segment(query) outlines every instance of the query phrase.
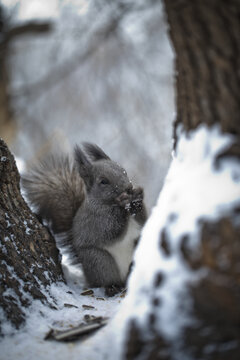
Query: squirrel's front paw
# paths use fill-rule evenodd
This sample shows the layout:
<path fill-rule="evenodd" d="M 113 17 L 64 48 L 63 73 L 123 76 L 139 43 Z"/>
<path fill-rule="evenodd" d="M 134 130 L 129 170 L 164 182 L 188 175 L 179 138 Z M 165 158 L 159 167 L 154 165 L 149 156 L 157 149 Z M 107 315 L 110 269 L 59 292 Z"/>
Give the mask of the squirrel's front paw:
<path fill-rule="evenodd" d="M 131 205 L 131 201 L 132 197 L 126 192 L 124 192 L 120 194 L 116 199 L 117 204 L 122 207 L 126 209 L 126 210 L 130 209 Z"/>
<path fill-rule="evenodd" d="M 132 191 L 124 192 L 119 195 L 116 199 L 117 204 L 122 207 L 126 210 L 132 215 L 137 213 L 141 211 L 143 207 L 143 201 L 144 193 L 143 188 L 139 187 L 138 188 L 132 189 L 130 190 Z"/>
<path fill-rule="evenodd" d="M 139 187 L 135 189 L 133 189 L 132 199 L 131 201 L 130 212 L 131 214 L 135 214 L 141 211 L 143 207 L 143 201 L 144 193 L 143 188 Z"/>

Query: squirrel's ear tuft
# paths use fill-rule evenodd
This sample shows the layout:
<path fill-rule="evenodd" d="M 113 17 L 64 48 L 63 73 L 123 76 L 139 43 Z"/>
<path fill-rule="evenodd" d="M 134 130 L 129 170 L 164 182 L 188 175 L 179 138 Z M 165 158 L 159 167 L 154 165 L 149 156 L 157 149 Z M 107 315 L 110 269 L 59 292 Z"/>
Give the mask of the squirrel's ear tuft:
<path fill-rule="evenodd" d="M 109 156 L 107 156 L 103 150 L 101 148 L 94 144 L 88 143 L 84 143 L 84 148 L 86 152 L 89 156 L 91 160 L 95 161 L 102 160 L 110 160 Z"/>
<path fill-rule="evenodd" d="M 91 163 L 79 146 L 76 145 L 74 151 L 75 157 L 75 161 L 77 165 L 78 169 L 80 175 L 84 181 L 87 188 L 87 190 L 89 190 L 93 184 L 94 180 L 93 176 L 92 165 Z"/>

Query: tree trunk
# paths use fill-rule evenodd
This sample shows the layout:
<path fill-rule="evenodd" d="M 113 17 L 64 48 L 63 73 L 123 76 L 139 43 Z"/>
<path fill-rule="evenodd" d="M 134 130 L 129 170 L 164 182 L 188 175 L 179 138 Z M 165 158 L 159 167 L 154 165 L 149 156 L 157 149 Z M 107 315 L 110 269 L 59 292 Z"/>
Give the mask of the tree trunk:
<path fill-rule="evenodd" d="M 175 127 L 182 123 L 186 131 L 194 129 L 200 124 L 204 123 L 210 126 L 216 123 L 220 124 L 222 131 L 240 136 L 240 123 L 239 119 L 240 109 L 240 93 L 239 89 L 240 75 L 240 23 L 239 18 L 240 2 L 235 0 L 226 1 L 222 0 L 197 0 L 193 2 L 186 0 L 166 0 L 165 4 L 169 22 L 171 38 L 177 55 L 176 62 L 177 117 Z M 240 156 L 239 145 L 236 155 Z"/>
<path fill-rule="evenodd" d="M 0 276 L 1 280 L 0 291 L 0 304 L 4 314 L 17 328 L 25 321 L 25 308 L 32 304 L 32 299 L 38 299 L 50 306 L 54 306 L 54 299 L 49 300 L 48 291 L 47 289 L 52 282 L 64 281 L 59 260 L 59 254 L 53 238 L 45 227 L 40 223 L 36 217 L 31 211 L 21 196 L 19 184 L 20 178 L 14 159 L 3 140 L 0 137 L 0 243 Z"/>
<path fill-rule="evenodd" d="M 126 312 L 124 358 L 129 359 L 232 359 L 239 359 L 240 348 L 240 183 L 239 161 L 240 157 L 240 76 L 239 68 L 240 42 L 240 1 L 204 0 L 165 0 L 165 7 L 170 28 L 170 34 L 176 54 L 177 118 L 175 124 L 175 141 L 176 155 L 157 205 L 144 230 L 141 242 L 136 254 L 136 266 L 129 283 L 129 298 L 122 313 L 123 318 Z M 192 214 L 199 203 L 203 205 L 195 219 L 195 230 L 189 229 Z M 209 210 L 203 203 L 209 204 L 216 190 L 214 211 Z M 192 159 L 202 145 L 201 158 Z M 204 173 L 209 162 L 209 179 Z M 215 139 L 226 144 L 225 146 L 218 146 Z M 195 148 L 193 139 L 199 137 Z M 226 174 L 226 183 L 220 179 Z M 177 212 L 180 198 L 182 206 Z M 186 185 L 182 184 L 182 178 L 186 180 Z M 219 190 L 220 180 L 223 186 Z M 191 162 L 184 162 L 185 157 Z M 189 191 L 192 195 L 189 202 Z"/>

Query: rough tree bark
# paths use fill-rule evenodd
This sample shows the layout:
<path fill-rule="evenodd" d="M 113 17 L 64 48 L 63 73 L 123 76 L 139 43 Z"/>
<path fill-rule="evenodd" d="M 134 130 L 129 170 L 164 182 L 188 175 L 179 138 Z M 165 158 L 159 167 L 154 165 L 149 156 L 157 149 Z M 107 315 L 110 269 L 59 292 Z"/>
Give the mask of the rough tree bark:
<path fill-rule="evenodd" d="M 192 238 L 187 234 L 179 240 L 178 244 L 184 264 L 194 273 L 202 269 L 207 272 L 187 288 L 191 298 L 191 316 L 194 321 L 193 325 L 186 325 L 176 343 L 170 341 L 155 327 L 162 303 L 158 290 L 166 280 L 161 273 L 161 264 L 159 264 L 159 271 L 156 275 L 154 286 L 146 285 L 146 289 L 142 288 L 142 293 L 149 291 L 150 314 L 146 312 L 144 321 L 133 315 L 129 322 L 123 358 L 130 359 L 204 359 L 239 359 L 240 349 L 240 228 L 239 220 L 240 198 L 239 191 L 239 206 L 230 209 L 227 215 L 213 221 L 202 219 L 199 234 L 199 247 L 191 247 Z M 214 159 L 216 169 L 224 162 L 226 163 L 231 160 L 240 161 L 240 62 L 240 2 L 233 0 L 164 0 L 171 38 L 176 54 L 176 70 L 177 118 L 175 124 L 175 147 L 181 136 L 178 129 L 180 124 L 182 131 L 186 134 L 204 124 L 210 128 L 218 123 L 224 134 L 234 134 L 235 138 L 234 142 Z M 164 228 L 159 235 L 160 249 L 167 257 L 171 257 L 171 246 Z M 179 318 L 181 315 L 181 304 L 179 298 Z"/>
<path fill-rule="evenodd" d="M 176 65 L 177 117 L 175 125 L 175 130 L 179 124 L 183 124 L 187 131 L 195 128 L 202 123 L 209 125 L 220 124 L 223 131 L 240 136 L 240 124 L 239 120 L 240 108 L 239 75 L 240 59 L 240 28 L 239 15 L 240 5 L 239 1 L 233 0 L 226 2 L 224 0 L 198 1 L 193 2 L 176 0 L 170 1 L 166 0 L 165 2 L 170 28 L 170 34 L 176 53 Z M 232 153 L 240 156 L 238 143 Z"/>
<path fill-rule="evenodd" d="M 53 307 L 54 298 L 50 304 L 47 298 L 47 288 L 52 282 L 63 281 L 63 276 L 54 239 L 50 235 L 47 229 L 41 224 L 30 210 L 20 194 L 20 189 L 19 185 L 20 177 L 14 159 L 3 140 L 0 137 L 0 282 L 0 305 L 3 310 L 2 315 L 6 317 L 18 328 L 25 320 L 25 314 L 24 309 L 32 303 L 32 299 L 38 299 Z M 7 62 L 11 41 L 17 37 L 29 34 L 36 34 L 49 32 L 52 26 L 48 23 L 30 22 L 12 27 L 8 24 L 1 5 L 0 6 L 0 33 L 1 37 L 0 42 L 0 134 L 6 140 L 10 142 L 16 130 L 16 125 L 11 111 L 10 102 L 8 91 L 9 73 Z"/>
<path fill-rule="evenodd" d="M 0 137 L 0 305 L 3 310 L 2 315 L 8 318 L 17 328 L 24 323 L 25 317 L 24 309 L 31 305 L 33 299 L 38 299 L 50 306 L 54 306 L 54 298 L 50 304 L 48 296 L 48 286 L 53 282 L 64 281 L 59 258 L 59 254 L 55 244 L 55 241 L 48 231 L 38 220 L 28 207 L 21 195 L 19 183 L 20 177 L 13 157 L 3 140 Z"/>

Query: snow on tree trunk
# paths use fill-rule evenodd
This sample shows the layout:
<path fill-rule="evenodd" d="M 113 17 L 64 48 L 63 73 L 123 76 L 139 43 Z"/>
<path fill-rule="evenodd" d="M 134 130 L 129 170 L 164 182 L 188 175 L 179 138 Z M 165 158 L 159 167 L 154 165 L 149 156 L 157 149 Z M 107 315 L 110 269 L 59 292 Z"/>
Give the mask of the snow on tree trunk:
<path fill-rule="evenodd" d="M 50 306 L 54 306 L 54 298 L 50 304 L 47 294 L 47 288 L 53 282 L 64 281 L 59 260 L 59 254 L 53 238 L 42 224 L 40 224 L 36 217 L 31 211 L 21 196 L 19 184 L 20 178 L 14 159 L 3 140 L 0 137 L 0 305 L 2 309 L 1 314 L 2 319 L 6 317 L 18 328 L 25 320 L 25 309 L 31 304 L 33 299 L 38 299 Z"/>
<path fill-rule="evenodd" d="M 204 0 L 165 0 L 165 6 L 170 27 L 170 34 L 176 53 L 177 116 L 175 127 L 175 153 L 162 191 L 143 232 L 141 240 L 135 256 L 135 266 L 129 282 L 129 292 L 124 305 L 112 325 L 112 332 L 121 329 L 121 341 L 118 350 L 123 359 L 155 359 L 239 359 L 240 349 L 240 170 L 239 162 L 240 158 L 240 90 L 239 57 L 240 43 L 239 2 L 234 1 Z"/>

